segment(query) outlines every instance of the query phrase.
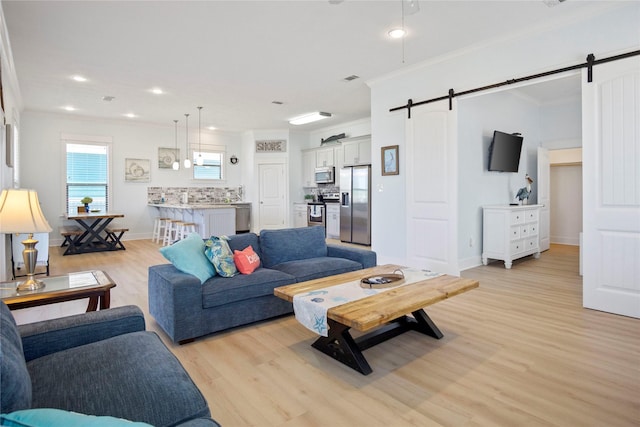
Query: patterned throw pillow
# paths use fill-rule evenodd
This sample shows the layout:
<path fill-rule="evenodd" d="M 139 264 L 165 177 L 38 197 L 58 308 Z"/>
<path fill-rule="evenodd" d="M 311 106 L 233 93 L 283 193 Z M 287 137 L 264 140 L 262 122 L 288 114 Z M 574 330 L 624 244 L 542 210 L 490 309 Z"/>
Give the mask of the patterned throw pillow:
<path fill-rule="evenodd" d="M 205 243 L 205 254 L 212 264 L 219 275 L 223 277 L 232 277 L 238 273 L 231 250 L 229 247 L 226 236 L 211 236 Z"/>
<path fill-rule="evenodd" d="M 234 253 L 234 258 L 235 264 L 237 268 L 241 274 L 251 274 L 260 264 L 260 259 L 251 246 L 247 246 L 246 248 L 241 251 L 235 250 Z"/>

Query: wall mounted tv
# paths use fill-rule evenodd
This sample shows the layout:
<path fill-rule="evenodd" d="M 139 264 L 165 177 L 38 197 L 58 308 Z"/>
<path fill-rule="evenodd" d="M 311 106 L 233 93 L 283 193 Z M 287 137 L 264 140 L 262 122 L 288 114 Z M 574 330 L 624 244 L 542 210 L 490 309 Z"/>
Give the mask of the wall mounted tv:
<path fill-rule="evenodd" d="M 489 150 L 489 156 L 488 171 L 514 172 L 518 172 L 519 163 L 521 154 L 523 138 L 519 133 L 509 134 L 495 130 Z"/>

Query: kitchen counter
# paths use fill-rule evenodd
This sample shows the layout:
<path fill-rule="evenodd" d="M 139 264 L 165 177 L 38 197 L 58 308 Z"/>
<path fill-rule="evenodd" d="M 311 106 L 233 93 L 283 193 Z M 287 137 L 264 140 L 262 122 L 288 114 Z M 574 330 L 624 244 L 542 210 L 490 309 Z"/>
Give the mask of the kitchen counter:
<path fill-rule="evenodd" d="M 236 209 L 240 209 L 242 204 L 250 202 L 240 202 L 236 203 L 198 204 L 180 204 L 158 203 L 149 203 L 148 206 L 158 209 L 159 215 L 181 220 L 195 223 L 197 231 L 203 238 L 207 238 L 211 236 L 232 235 L 236 233 Z"/>
<path fill-rule="evenodd" d="M 243 204 L 247 203 L 250 204 L 250 202 L 235 202 L 231 203 L 204 204 L 180 204 L 158 203 L 157 204 L 151 203 L 147 205 L 149 206 L 158 208 L 177 209 L 190 209 L 194 210 L 199 209 L 216 209 L 235 208 L 236 205 Z"/>

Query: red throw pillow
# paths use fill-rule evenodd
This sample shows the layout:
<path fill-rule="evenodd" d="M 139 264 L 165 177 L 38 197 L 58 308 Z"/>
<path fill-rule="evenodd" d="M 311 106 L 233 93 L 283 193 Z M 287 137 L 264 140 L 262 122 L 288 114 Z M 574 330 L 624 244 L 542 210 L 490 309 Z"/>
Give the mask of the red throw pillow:
<path fill-rule="evenodd" d="M 234 261 L 238 270 L 239 270 L 241 274 L 251 274 L 260 264 L 260 259 L 251 246 L 247 246 L 243 251 L 234 250 Z"/>

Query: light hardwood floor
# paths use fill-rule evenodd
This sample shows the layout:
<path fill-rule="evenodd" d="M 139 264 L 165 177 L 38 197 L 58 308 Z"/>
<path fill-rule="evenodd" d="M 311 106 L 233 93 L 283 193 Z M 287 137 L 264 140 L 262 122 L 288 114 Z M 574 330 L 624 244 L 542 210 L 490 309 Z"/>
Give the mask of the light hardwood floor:
<path fill-rule="evenodd" d="M 172 345 L 147 312 L 147 266 L 165 262 L 151 241 L 126 241 L 127 251 L 61 257 L 61 250 L 51 247 L 52 274 L 95 268 L 107 271 L 118 285 L 112 292 L 112 306 L 138 304 L 147 315 L 147 329 L 156 330 L 188 370 L 208 401 L 214 418 L 224 426 L 622 426 L 640 426 L 640 320 L 585 309 L 581 307 L 582 281 L 578 273 L 578 248 L 554 245 L 537 260 L 528 257 L 514 262 L 513 270 L 504 270 L 501 261 L 465 271 L 462 276 L 479 279 L 480 288 L 427 308 L 428 313 L 445 335 L 441 341 L 410 332 L 365 351 L 374 373 L 365 377 L 309 347 L 316 335 L 299 325 L 291 315 L 202 338 L 183 346 Z M 13 312 L 23 322 L 84 310 L 87 304 L 83 301 Z"/>

